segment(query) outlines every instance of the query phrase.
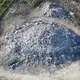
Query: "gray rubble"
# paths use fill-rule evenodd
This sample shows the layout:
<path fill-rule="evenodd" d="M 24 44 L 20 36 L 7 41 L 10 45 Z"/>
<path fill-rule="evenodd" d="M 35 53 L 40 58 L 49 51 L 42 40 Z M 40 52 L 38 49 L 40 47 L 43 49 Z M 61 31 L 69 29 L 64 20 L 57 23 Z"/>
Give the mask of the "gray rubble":
<path fill-rule="evenodd" d="M 66 63 L 70 61 L 72 61 L 79 60 L 80 58 L 80 36 L 79 36 L 73 32 L 73 31 L 62 25 L 40 21 L 36 21 L 34 22 L 27 22 L 23 25 L 14 25 L 14 27 L 11 32 L 10 31 L 8 35 L 6 35 L 6 39 L 5 40 L 8 44 L 8 45 L 10 48 L 10 52 L 8 62 L 8 66 L 13 69 L 15 70 L 20 67 L 23 66 L 24 66 L 25 71 L 28 66 L 33 65 L 44 65 L 49 67 L 53 65 L 57 65 Z M 27 67 L 25 67 L 26 65 Z"/>
<path fill-rule="evenodd" d="M 78 60 L 80 60 L 80 36 L 78 35 L 74 32 L 63 25 L 58 24 L 51 22 L 47 22 L 35 20 L 36 21 L 28 21 L 24 22 L 21 24 L 20 25 L 16 24 L 12 24 L 11 29 L 5 37 L 4 41 L 6 44 L 6 48 L 4 49 L 5 53 L 9 53 L 7 55 L 1 58 L 2 60 L 1 66 L 2 64 L 3 66 L 11 69 L 17 71 L 17 70 L 20 71 L 29 72 L 32 67 L 35 66 L 33 69 L 35 71 L 34 68 L 39 65 L 45 68 L 46 66 L 48 70 L 49 69 L 50 73 L 51 72 L 55 71 L 56 67 L 57 66 L 61 64 L 66 64 L 66 63 Z M 71 15 L 70 14 L 70 13 L 66 11 L 62 8 L 56 7 L 56 5 L 52 4 L 52 7 L 51 5 L 49 6 L 51 10 L 50 14 L 47 16 L 51 15 L 49 16 L 53 18 L 67 19 L 67 18 L 69 19 Z M 39 69 L 35 72 L 38 72 L 42 70 L 41 69 Z"/>

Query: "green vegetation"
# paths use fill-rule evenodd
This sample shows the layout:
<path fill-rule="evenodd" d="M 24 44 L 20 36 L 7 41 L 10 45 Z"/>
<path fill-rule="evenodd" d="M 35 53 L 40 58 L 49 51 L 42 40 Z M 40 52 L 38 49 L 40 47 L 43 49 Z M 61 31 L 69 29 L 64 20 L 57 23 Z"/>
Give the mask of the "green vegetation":
<path fill-rule="evenodd" d="M 17 0 L 0 0 L 0 20 L 3 18 L 4 14 L 8 11 L 9 7 L 16 3 L 22 3 L 30 5 L 34 4 L 37 0 L 21 0 L 23 1 Z"/>
<path fill-rule="evenodd" d="M 0 0 L 0 19 L 1 19 L 10 6 L 13 2 L 15 0 Z"/>

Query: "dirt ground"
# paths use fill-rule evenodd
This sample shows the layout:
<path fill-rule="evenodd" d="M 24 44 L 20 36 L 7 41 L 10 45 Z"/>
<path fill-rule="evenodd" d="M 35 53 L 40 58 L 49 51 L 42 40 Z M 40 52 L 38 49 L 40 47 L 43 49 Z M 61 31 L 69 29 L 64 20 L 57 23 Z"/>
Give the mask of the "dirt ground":
<path fill-rule="evenodd" d="M 0 80 L 80 80 L 80 74 L 79 76 L 80 72 L 80 61 L 78 61 L 73 63 L 69 66 L 61 69 L 62 70 L 56 71 L 57 72 L 53 75 L 48 74 L 44 75 L 40 75 L 36 76 L 38 75 L 34 76 L 36 75 L 24 74 L 26 75 L 23 74 L 15 73 L 11 71 L 7 71 L 2 68 L 0 68 Z"/>

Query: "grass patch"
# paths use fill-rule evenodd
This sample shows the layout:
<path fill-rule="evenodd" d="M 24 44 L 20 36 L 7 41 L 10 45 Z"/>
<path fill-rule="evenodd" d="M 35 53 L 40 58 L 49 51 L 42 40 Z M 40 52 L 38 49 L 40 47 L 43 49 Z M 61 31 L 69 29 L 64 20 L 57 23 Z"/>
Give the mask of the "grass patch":
<path fill-rule="evenodd" d="M 14 0 L 0 0 L 0 18 L 1 20 L 3 16 L 10 6 L 12 4 Z"/>

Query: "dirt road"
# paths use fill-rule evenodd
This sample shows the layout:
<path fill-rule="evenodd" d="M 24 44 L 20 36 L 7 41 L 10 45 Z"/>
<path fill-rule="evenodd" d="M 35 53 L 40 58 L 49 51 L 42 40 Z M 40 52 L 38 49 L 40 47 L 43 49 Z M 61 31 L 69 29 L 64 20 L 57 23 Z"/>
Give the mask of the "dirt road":
<path fill-rule="evenodd" d="M 44 16 L 40 17 L 33 17 L 29 19 L 32 20 L 36 21 L 40 20 L 44 22 L 48 22 L 52 23 L 50 22 L 56 23 L 62 25 L 63 25 L 68 28 L 72 30 L 77 34 L 80 35 L 80 30 L 77 28 L 80 26 L 76 26 L 75 28 L 74 24 L 70 23 L 72 22 L 66 21 L 64 19 L 60 19 L 48 17 L 42 17 Z"/>

